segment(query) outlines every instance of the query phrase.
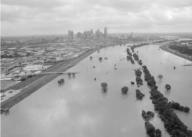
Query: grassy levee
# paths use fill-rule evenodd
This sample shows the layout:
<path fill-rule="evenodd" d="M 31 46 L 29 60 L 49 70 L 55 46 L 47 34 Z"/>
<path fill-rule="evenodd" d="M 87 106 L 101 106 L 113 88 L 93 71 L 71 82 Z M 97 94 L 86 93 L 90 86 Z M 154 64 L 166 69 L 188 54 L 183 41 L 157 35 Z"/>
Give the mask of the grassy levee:
<path fill-rule="evenodd" d="M 189 56 L 185 54 L 183 54 L 177 51 L 170 48 L 169 47 L 168 45 L 164 45 L 160 46 L 161 49 L 168 52 L 183 58 L 188 60 L 191 61 L 192 61 L 192 58 Z"/>
<path fill-rule="evenodd" d="M 28 85 L 23 88 L 22 88 L 21 92 L 20 92 L 14 96 L 9 98 L 1 103 L 1 112 L 9 110 L 11 107 L 18 103 L 31 94 L 39 89 L 46 84 L 54 79 L 61 74 L 50 74 L 48 75 L 44 75 L 34 80 L 30 81 L 29 80 L 26 84 Z M 77 57 L 72 59 L 66 63 L 67 62 L 61 62 L 55 65 L 48 70 L 50 71 L 54 71 L 63 72 L 75 65 L 83 59 L 85 58 L 94 52 L 95 52 L 95 49 L 91 49 Z M 22 86 L 24 86 L 23 83 Z M 21 86 L 20 84 L 19 86 Z"/>

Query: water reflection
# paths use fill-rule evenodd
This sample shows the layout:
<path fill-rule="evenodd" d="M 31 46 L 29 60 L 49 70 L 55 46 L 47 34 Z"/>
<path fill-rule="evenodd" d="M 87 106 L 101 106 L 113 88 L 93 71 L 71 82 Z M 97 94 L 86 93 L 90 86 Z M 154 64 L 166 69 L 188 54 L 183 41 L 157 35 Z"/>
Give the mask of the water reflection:
<path fill-rule="evenodd" d="M 160 73 L 157 77 L 157 83 L 160 84 L 163 82 L 163 75 L 161 74 Z"/>
<path fill-rule="evenodd" d="M 71 73 L 67 73 L 69 79 L 71 79 Z"/>
<path fill-rule="evenodd" d="M 10 110 L 8 109 L 6 110 L 1 110 L 1 114 L 6 116 L 10 114 Z"/>
<path fill-rule="evenodd" d="M 76 78 L 76 74 L 74 73 L 72 73 L 72 77 L 73 79 Z"/>
<path fill-rule="evenodd" d="M 102 62 L 103 58 L 101 57 L 99 57 L 99 62 Z"/>
<path fill-rule="evenodd" d="M 67 75 L 68 75 L 68 79 L 75 79 L 76 77 L 76 73 L 74 72 L 68 72 Z"/>
<path fill-rule="evenodd" d="M 164 91 L 165 95 L 168 95 L 166 96 L 170 95 L 171 91 L 172 90 L 166 90 Z"/>

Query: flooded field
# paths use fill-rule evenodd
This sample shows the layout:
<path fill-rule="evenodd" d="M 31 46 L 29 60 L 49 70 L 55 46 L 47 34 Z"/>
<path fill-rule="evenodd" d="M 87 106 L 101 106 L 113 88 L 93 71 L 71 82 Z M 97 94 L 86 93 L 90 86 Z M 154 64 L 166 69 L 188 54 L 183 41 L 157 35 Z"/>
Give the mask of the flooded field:
<path fill-rule="evenodd" d="M 149 89 L 144 81 L 144 85 L 138 88 L 136 85 L 131 85 L 131 81 L 135 81 L 135 74 L 134 70 L 140 67 L 137 63 L 133 64 L 127 61 L 127 54 L 126 52 L 127 46 L 116 46 L 114 47 L 109 47 L 96 52 L 82 61 L 74 67 L 68 70 L 70 72 L 79 72 L 75 75 L 61 75 L 13 107 L 12 107 L 8 115 L 2 115 L 1 120 L 2 137 L 62 137 L 60 136 L 69 137 L 143 137 L 147 136 L 145 130 L 144 121 L 141 115 L 142 110 L 149 110 L 154 111 L 154 107 L 149 98 Z M 173 100 L 178 102 L 185 106 L 189 106 L 192 110 L 192 76 L 192 67 L 182 66 L 191 62 L 159 49 L 158 45 L 151 45 L 138 48 L 136 51 L 144 63 L 155 77 L 158 86 L 160 90 L 169 100 Z M 192 113 L 187 114 L 180 112 L 176 112 L 181 120 L 192 130 Z M 163 124 L 155 112 L 155 117 L 151 121 L 157 128 L 161 129 L 163 137 L 169 137 L 168 133 L 164 130 Z M 141 101 L 136 99 L 135 92 L 136 89 L 140 89 L 146 96 Z M 103 92 L 101 88 L 101 82 L 106 82 L 108 86 L 107 91 Z M 122 95 L 121 90 L 126 85 L 129 89 L 127 95 Z M 165 90 L 165 86 L 166 82 L 170 84 L 172 88 L 169 92 Z M 64 80 L 64 84 L 59 86 L 57 81 L 63 78 Z M 161 73 L 162 79 L 157 78 Z"/>

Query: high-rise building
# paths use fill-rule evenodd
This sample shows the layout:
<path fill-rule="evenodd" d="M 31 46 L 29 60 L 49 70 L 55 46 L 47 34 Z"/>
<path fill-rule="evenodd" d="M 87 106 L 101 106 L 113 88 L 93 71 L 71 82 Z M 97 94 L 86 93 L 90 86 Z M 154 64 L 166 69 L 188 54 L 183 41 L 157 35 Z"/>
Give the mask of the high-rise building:
<path fill-rule="evenodd" d="M 104 27 L 104 36 L 106 37 L 108 34 L 107 27 Z"/>
<path fill-rule="evenodd" d="M 69 30 L 68 33 L 68 38 L 69 40 L 73 40 L 74 36 L 74 32 L 71 30 Z"/>
<path fill-rule="evenodd" d="M 103 34 L 98 28 L 95 32 L 95 34 L 96 38 L 100 38 L 103 37 Z"/>
<path fill-rule="evenodd" d="M 80 32 L 77 32 L 76 37 L 80 39 L 84 36 L 81 35 L 84 35 Z"/>

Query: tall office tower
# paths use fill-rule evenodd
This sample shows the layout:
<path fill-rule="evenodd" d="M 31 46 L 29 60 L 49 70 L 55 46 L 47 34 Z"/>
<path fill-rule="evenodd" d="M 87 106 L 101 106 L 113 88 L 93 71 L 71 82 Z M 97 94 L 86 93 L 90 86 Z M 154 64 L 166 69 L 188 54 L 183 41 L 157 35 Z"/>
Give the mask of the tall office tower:
<path fill-rule="evenodd" d="M 96 38 L 100 38 L 103 37 L 103 34 L 98 28 L 95 32 L 95 36 Z"/>
<path fill-rule="evenodd" d="M 106 37 L 108 34 L 107 27 L 105 27 L 104 30 L 104 36 Z"/>
<path fill-rule="evenodd" d="M 69 40 L 73 40 L 74 36 L 74 32 L 71 30 L 69 30 L 68 33 L 68 38 Z"/>

